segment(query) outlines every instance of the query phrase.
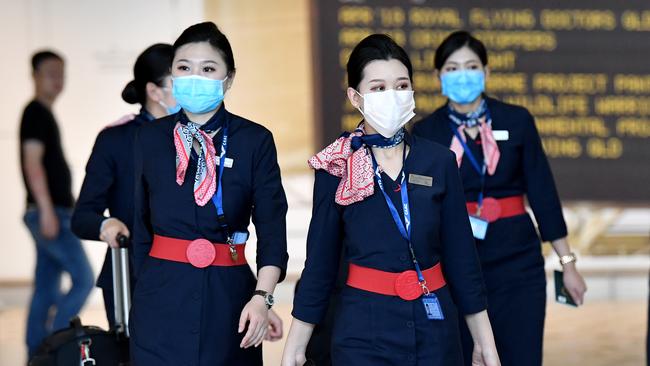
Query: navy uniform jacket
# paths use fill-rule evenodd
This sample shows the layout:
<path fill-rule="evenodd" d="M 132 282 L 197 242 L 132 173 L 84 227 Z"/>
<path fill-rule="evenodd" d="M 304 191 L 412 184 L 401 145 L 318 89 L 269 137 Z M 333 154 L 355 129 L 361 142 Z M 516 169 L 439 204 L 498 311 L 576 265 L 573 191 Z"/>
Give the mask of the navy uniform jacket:
<path fill-rule="evenodd" d="M 488 292 L 489 314 L 499 355 L 504 366 L 541 365 L 546 296 L 546 279 L 544 269 L 544 261 L 540 248 L 540 238 L 528 213 L 498 220 L 489 224 L 485 240 L 477 240 L 477 247 Z M 492 121 L 493 131 L 508 130 L 509 137 L 507 141 L 497 141 L 500 152 L 500 159 L 495 174 L 486 176 L 484 197 L 501 198 L 525 194 L 537 221 L 542 240 L 551 241 L 567 236 L 567 231 L 553 177 L 532 116 L 525 108 L 486 98 Z M 450 147 L 453 134 L 446 105 L 415 125 L 412 133 Z M 480 190 L 480 177 L 464 153 L 460 169 L 466 201 L 476 201 Z M 462 333 L 466 365 L 472 349 L 472 341 L 467 328 L 463 326 Z M 468 146 L 478 161 L 483 161 L 483 153 L 478 141 L 467 138 Z"/>
<path fill-rule="evenodd" d="M 507 141 L 497 141 L 500 152 L 500 158 L 495 174 L 486 176 L 485 185 L 485 197 L 501 198 L 519 195 L 525 195 L 537 220 L 542 241 L 552 241 L 567 236 L 567 230 L 553 177 L 532 116 L 525 108 L 504 103 L 487 97 L 487 103 L 491 116 L 493 130 L 508 130 L 509 137 Z M 496 221 L 489 226 L 486 240 L 503 241 L 518 243 L 540 242 L 528 214 Z M 414 125 L 413 134 L 423 137 L 447 146 L 451 143 L 453 134 L 445 105 L 431 115 Z M 480 177 L 464 154 L 460 172 L 467 202 L 476 201 L 480 190 Z M 508 253 L 491 252 L 481 256 L 484 267 L 494 261 L 507 260 Z M 478 161 L 484 160 L 480 145 L 468 138 L 468 144 Z"/>
<path fill-rule="evenodd" d="M 97 137 L 90 157 L 86 166 L 86 174 L 72 218 L 71 226 L 74 233 L 79 237 L 86 240 L 99 240 L 101 223 L 107 218 L 104 213 L 108 208 L 110 216 L 118 219 L 124 223 L 131 232 L 133 224 L 134 141 L 136 132 L 142 124 L 154 119 L 146 110 L 142 109 L 140 113 L 131 121 L 124 124 L 104 129 Z M 112 291 L 112 272 L 110 252 L 110 247 L 106 253 L 105 260 L 97 282 L 98 287 Z"/>
<path fill-rule="evenodd" d="M 252 297 L 257 280 L 248 266 L 194 268 L 191 264 L 162 260 L 148 256 L 154 234 L 189 240 L 204 238 L 213 242 L 226 243 L 226 238 L 218 225 L 216 208 L 211 201 L 202 207 L 195 204 L 193 192 L 196 159 L 191 159 L 184 184 L 180 187 L 176 182 L 175 151 L 173 133 L 177 120 L 183 117 L 180 113 L 143 126 L 136 139 L 135 210 L 133 237 L 134 263 L 138 280 L 134 292 L 131 319 L 131 348 L 134 362 L 138 365 L 262 365 L 261 347 L 244 350 L 238 347 L 244 334 L 237 334 L 238 322 L 243 307 Z M 233 168 L 225 168 L 223 175 L 223 202 L 226 220 L 231 231 L 246 231 L 252 217 L 257 233 L 257 267 L 276 266 L 282 270 L 281 281 L 285 275 L 288 256 L 286 246 L 286 221 L 287 203 L 283 188 L 272 133 L 262 126 L 230 113 L 222 106 L 213 118 L 230 123 L 227 157 L 233 159 Z M 213 139 L 218 154 L 222 135 L 220 131 Z"/>
<path fill-rule="evenodd" d="M 405 301 L 397 297 L 382 295 L 345 287 L 340 296 L 332 338 L 332 361 L 334 365 L 422 364 L 433 365 L 458 365 L 460 354 L 458 338 L 457 309 L 463 314 L 478 313 L 486 308 L 485 292 L 479 264 L 466 212 L 462 189 L 452 153 L 444 147 L 416 137 L 406 139 L 411 148 L 404 165 L 405 174 L 416 174 L 433 177 L 433 186 L 408 184 L 412 221 L 412 239 L 414 250 L 422 268 L 427 269 L 441 261 L 448 286 L 436 291 L 445 315 L 445 321 L 432 321 L 427 319 L 421 300 Z M 343 265 L 350 263 L 391 272 L 400 272 L 413 269 L 407 243 L 400 234 L 380 190 L 376 183 L 374 194 L 362 201 L 346 206 L 335 204 L 334 197 L 340 178 L 319 169 L 315 174 L 313 209 L 307 242 L 307 259 L 294 302 L 293 317 L 316 325 L 323 320 L 339 269 L 340 253 L 344 253 Z M 396 183 L 384 174 L 387 190 L 391 193 Z M 401 207 L 399 194 L 392 192 L 389 196 Z"/>

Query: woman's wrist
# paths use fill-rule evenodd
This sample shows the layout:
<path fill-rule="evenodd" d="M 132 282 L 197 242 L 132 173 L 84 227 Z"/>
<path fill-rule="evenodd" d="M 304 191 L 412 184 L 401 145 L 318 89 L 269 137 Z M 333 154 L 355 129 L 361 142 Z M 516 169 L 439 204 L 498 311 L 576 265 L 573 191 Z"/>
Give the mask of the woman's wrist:
<path fill-rule="evenodd" d="M 315 325 L 310 323 L 304 322 L 296 318 L 293 318 L 290 328 L 289 335 L 287 339 L 287 344 L 291 344 L 293 347 L 297 348 L 306 347 L 312 334 Z"/>
<path fill-rule="evenodd" d="M 493 347 L 495 343 L 491 326 L 487 312 L 487 309 L 475 314 L 466 315 L 465 318 L 473 340 L 473 343 L 482 347 Z"/>
<path fill-rule="evenodd" d="M 571 262 L 563 265 L 562 266 L 563 271 L 568 272 L 576 271 L 577 270 L 575 262 Z"/>

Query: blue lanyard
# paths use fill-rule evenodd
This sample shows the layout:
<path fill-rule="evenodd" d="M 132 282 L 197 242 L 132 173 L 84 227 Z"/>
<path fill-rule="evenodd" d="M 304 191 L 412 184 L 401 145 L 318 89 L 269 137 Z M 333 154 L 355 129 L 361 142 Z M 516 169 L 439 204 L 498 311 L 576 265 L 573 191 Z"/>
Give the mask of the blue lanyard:
<path fill-rule="evenodd" d="M 223 206 L 223 197 L 222 180 L 225 164 L 226 154 L 228 142 L 228 123 L 226 122 L 223 127 L 223 133 L 219 161 L 219 174 L 217 182 L 217 190 L 211 199 L 216 207 L 218 216 L 218 221 L 227 238 L 228 244 L 232 244 L 232 238 L 230 235 L 229 229 L 226 221 Z"/>
<path fill-rule="evenodd" d="M 478 209 L 481 209 L 484 197 L 484 193 L 485 179 L 487 167 L 484 160 L 482 164 L 479 164 L 476 158 L 465 141 L 460 134 L 454 123 L 450 121 L 450 128 L 454 134 L 461 144 L 465 153 L 474 169 L 476 170 L 480 177 L 481 188 L 479 193 L 478 200 Z"/>
<path fill-rule="evenodd" d="M 426 296 L 429 294 L 425 279 L 421 270 L 413 249 L 411 239 L 411 227 L 410 208 L 408 196 L 408 187 L 405 177 L 406 175 L 404 171 L 405 167 L 406 146 L 404 146 L 403 159 L 403 164 L 400 185 L 400 190 L 404 219 L 404 224 L 400 218 L 397 209 L 390 198 L 385 191 L 381 174 L 378 164 L 373 154 L 371 153 L 374 171 L 379 187 L 387 204 L 392 217 L 401 235 L 408 243 L 409 251 L 420 283 Z"/>

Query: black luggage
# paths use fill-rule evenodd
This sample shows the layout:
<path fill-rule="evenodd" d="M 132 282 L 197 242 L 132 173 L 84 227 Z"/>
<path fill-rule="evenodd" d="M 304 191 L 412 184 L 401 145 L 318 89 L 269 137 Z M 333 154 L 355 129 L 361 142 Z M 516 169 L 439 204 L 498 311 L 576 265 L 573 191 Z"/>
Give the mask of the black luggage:
<path fill-rule="evenodd" d="M 112 249 L 113 286 L 115 303 L 115 328 L 107 331 L 95 326 L 83 326 L 78 316 L 71 320 L 69 328 L 62 329 L 47 337 L 29 362 L 28 366 L 129 366 L 129 349 L 128 314 L 130 307 L 130 296 L 128 240 L 125 236 L 118 236 L 118 242 L 121 247 Z"/>

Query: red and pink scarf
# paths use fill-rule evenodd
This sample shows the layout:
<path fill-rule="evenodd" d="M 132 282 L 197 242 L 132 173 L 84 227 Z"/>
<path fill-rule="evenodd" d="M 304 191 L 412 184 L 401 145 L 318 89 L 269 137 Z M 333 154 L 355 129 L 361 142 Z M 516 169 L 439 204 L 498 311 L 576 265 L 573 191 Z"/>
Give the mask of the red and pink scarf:
<path fill-rule="evenodd" d="M 474 112 L 464 115 L 454 111 L 449 105 L 449 117 L 457 126 L 458 135 L 466 142 L 465 129 L 478 125 L 484 159 L 488 174 L 493 175 L 496 170 L 500 156 L 500 152 L 492 131 L 492 122 L 487 111 L 487 106 L 485 100 L 483 100 L 478 110 Z M 455 134 L 454 135 L 451 142 L 450 149 L 455 153 L 458 166 L 460 167 L 463 159 L 464 151 L 463 146 Z"/>
<path fill-rule="evenodd" d="M 216 151 L 211 137 L 204 131 L 200 129 L 200 125 L 192 122 L 185 124 L 178 122 L 174 129 L 174 142 L 176 150 L 176 183 L 181 186 L 184 182 L 192 151 L 194 141 L 198 142 L 200 146 L 200 151 L 198 154 L 197 169 L 194 179 L 194 195 L 195 201 L 199 206 L 203 206 L 210 201 L 216 190 Z"/>

